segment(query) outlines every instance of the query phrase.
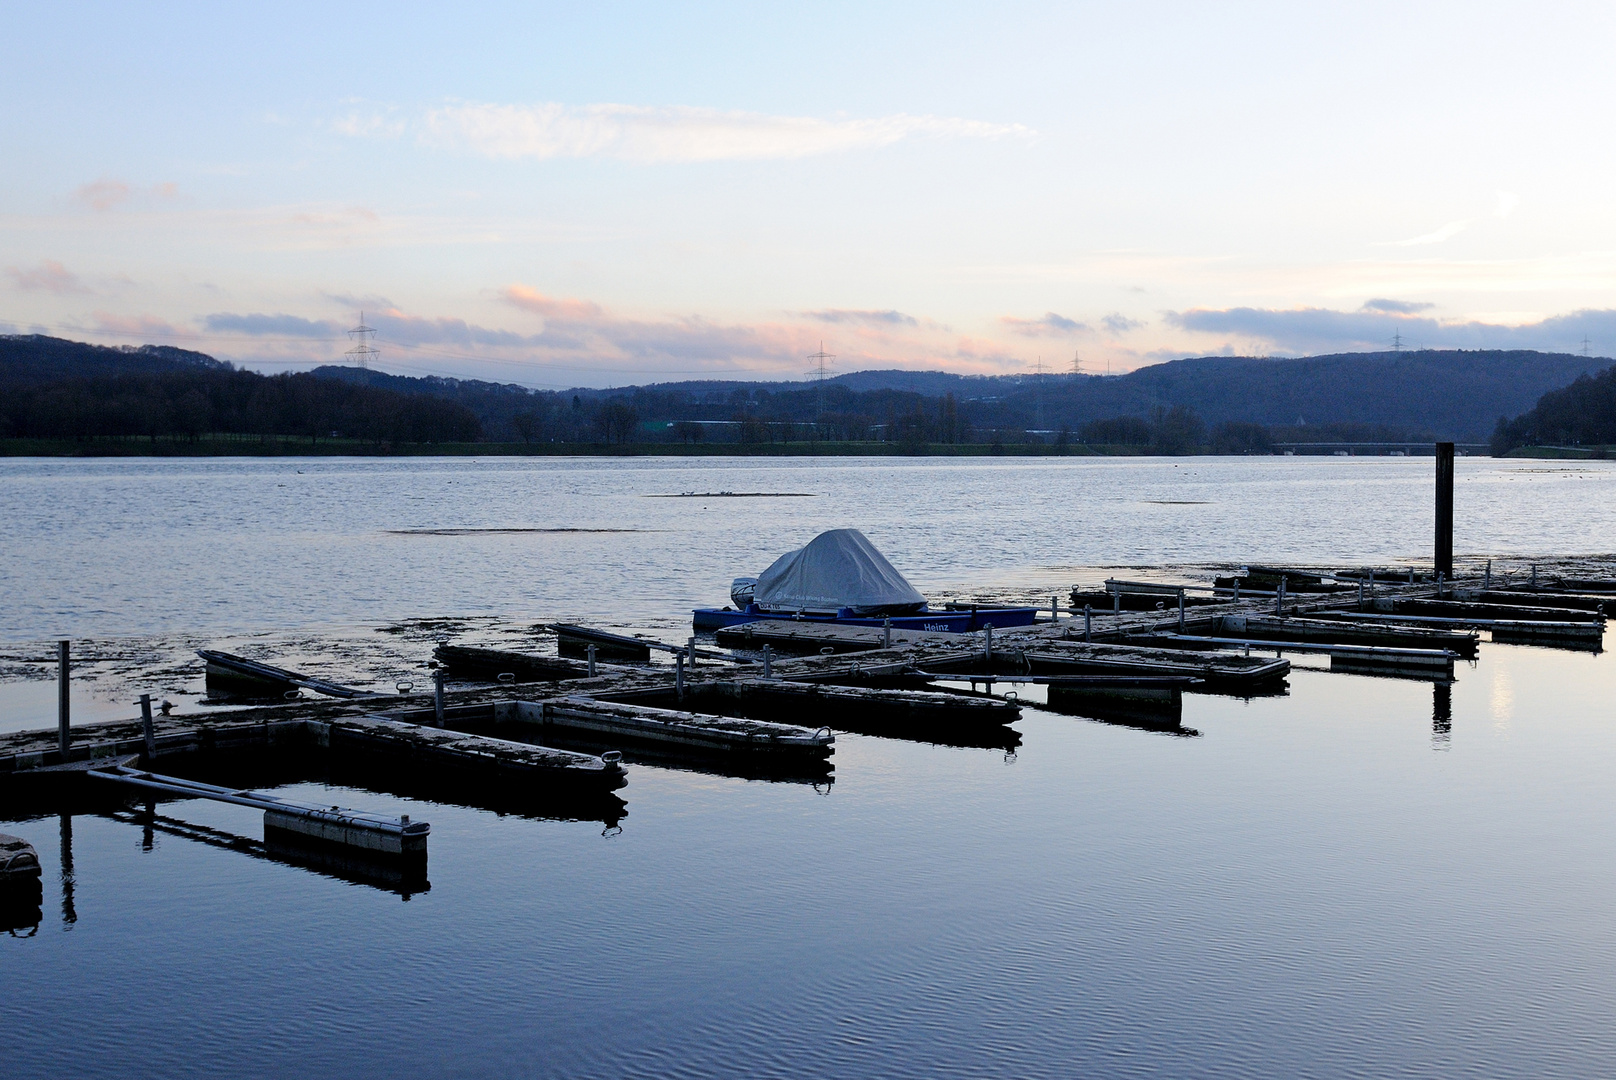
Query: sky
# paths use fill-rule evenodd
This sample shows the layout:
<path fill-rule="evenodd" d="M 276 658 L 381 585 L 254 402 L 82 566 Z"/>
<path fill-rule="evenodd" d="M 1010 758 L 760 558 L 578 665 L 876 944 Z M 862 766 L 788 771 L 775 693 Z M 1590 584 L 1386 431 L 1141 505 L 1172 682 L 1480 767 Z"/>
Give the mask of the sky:
<path fill-rule="evenodd" d="M 987 374 L 1075 370 L 1114 374 L 1180 357 L 1219 354 L 1290 356 L 1393 348 L 1523 348 L 1616 355 L 1616 64 L 1616 7 L 1606 4 L 733 4 L 235 5 L 25 4 L 0 1 L 0 333 L 43 333 L 104 344 L 177 344 L 270 373 L 342 361 L 360 317 L 377 330 L 373 366 L 390 372 L 485 378 L 548 389 L 713 378 L 801 379 L 822 347 L 835 371 L 901 367 Z"/>

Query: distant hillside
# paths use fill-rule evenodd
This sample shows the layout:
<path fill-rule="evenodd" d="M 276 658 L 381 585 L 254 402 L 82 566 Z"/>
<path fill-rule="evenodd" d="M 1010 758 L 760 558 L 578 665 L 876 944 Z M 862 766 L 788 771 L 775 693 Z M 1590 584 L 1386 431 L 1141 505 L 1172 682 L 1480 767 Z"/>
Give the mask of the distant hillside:
<path fill-rule="evenodd" d="M 928 444 L 1054 442 L 1147 448 L 1157 452 L 1267 452 L 1274 442 L 1430 440 L 1483 441 L 1501 416 L 1521 416 L 1548 393 L 1610 368 L 1610 358 L 1516 351 L 1418 351 L 1294 358 L 1206 357 L 1173 361 L 1114 377 L 1071 375 L 960 376 L 943 372 L 873 371 L 846 373 L 824 384 L 703 380 L 609 389 L 578 389 L 557 393 L 486 381 L 402 376 L 344 366 L 323 366 L 299 378 L 410 399 L 431 399 L 473 418 L 487 441 L 524 443 L 781 442 L 805 439 Z M 35 336 L 0 338 L 0 387 L 15 399 L 6 406 L 13 432 L 33 423 L 21 409 L 19 391 L 98 379 L 232 373 L 233 368 L 201 353 L 158 346 L 110 348 Z M 111 386 L 85 386 L 83 392 L 112 393 Z M 440 430 L 437 419 L 420 430 Z"/>
<path fill-rule="evenodd" d="M 1581 376 L 1569 386 L 1545 394 L 1531 410 L 1509 421 L 1500 418 L 1492 439 L 1492 450 L 1497 456 L 1521 446 L 1532 445 L 1568 446 L 1616 444 L 1616 367 L 1594 376 Z"/>
<path fill-rule="evenodd" d="M 853 372 L 827 381 L 822 399 L 834 425 L 885 429 L 916 412 L 937 414 L 946 395 L 953 395 L 958 424 L 974 429 L 1080 431 L 1088 424 L 1125 417 L 1144 418 L 1175 407 L 1192 411 L 1208 430 L 1234 422 L 1287 428 L 1286 437 L 1317 438 L 1304 430 L 1327 427 L 1390 439 L 1411 437 L 1485 441 L 1500 416 L 1514 416 L 1530 408 L 1544 393 L 1611 366 L 1610 358 L 1517 351 L 1427 351 L 1288 358 L 1210 357 L 1178 360 L 1113 377 L 1074 375 L 971 377 L 938 372 Z M 632 407 L 641 421 L 721 421 L 749 415 L 764 421 L 807 423 L 819 418 L 820 390 L 813 382 L 778 383 L 699 381 L 547 394 L 512 386 L 447 379 L 411 379 L 330 366 L 317 374 L 456 400 L 477 412 L 493 438 L 523 414 L 567 425 L 574 419 L 562 407 L 577 398 L 587 414 L 613 399 Z"/>
<path fill-rule="evenodd" d="M 166 346 L 154 345 L 107 347 L 41 335 L 0 335 L 0 379 L 11 385 L 35 384 L 62 379 L 108 375 L 147 374 L 196 369 L 227 371 L 233 366 L 202 353 Z"/>
<path fill-rule="evenodd" d="M 337 437 L 376 444 L 475 441 L 481 437 L 481 427 L 474 412 L 450 401 L 321 379 L 309 374 L 266 376 L 236 369 L 202 354 L 157 346 L 117 349 L 37 337 L 0 339 L 0 439 L 79 440 L 126 438 L 196 440 L 205 435 L 307 438 L 310 442 Z"/>
<path fill-rule="evenodd" d="M 998 403 L 972 411 L 973 421 L 992 422 L 1042 413 L 1044 427 L 1078 427 L 1085 422 L 1119 416 L 1146 416 L 1158 407 L 1184 406 L 1210 425 L 1241 421 L 1267 425 L 1369 424 L 1465 441 L 1484 441 L 1500 416 L 1513 416 L 1531 407 L 1542 394 L 1609 367 L 1612 359 L 1525 351 L 1431 351 L 1333 355 L 1298 359 L 1212 357 L 1172 361 L 1113 378 L 1078 376 L 1048 377 L 1041 385 L 1012 388 Z"/>

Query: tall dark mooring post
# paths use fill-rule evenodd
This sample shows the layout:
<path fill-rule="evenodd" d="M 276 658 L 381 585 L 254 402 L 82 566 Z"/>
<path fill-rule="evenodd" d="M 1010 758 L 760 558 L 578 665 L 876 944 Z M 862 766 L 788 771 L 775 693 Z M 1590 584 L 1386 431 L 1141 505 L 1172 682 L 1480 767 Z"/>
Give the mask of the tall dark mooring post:
<path fill-rule="evenodd" d="M 70 741 L 70 646 L 69 640 L 61 640 L 58 644 L 59 720 L 59 748 L 63 764 L 67 761 Z"/>
<path fill-rule="evenodd" d="M 1451 442 L 1436 442 L 1435 547 L 1435 571 L 1450 581 L 1453 576 L 1453 496 L 1455 445 Z"/>

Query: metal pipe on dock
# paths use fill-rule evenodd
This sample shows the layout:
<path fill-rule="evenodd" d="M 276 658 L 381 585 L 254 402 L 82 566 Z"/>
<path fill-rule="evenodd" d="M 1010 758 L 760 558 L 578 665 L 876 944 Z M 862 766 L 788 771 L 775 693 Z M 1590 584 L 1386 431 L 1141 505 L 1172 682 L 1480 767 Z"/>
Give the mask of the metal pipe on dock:
<path fill-rule="evenodd" d="M 1084 639 L 1086 643 L 1092 641 L 1092 609 L 1090 604 L 1084 604 Z"/>
<path fill-rule="evenodd" d="M 588 677 L 593 678 L 597 676 L 596 665 L 596 657 L 597 647 L 593 644 L 587 645 L 587 669 Z"/>
<path fill-rule="evenodd" d="M 434 700 L 435 726 L 442 729 L 445 725 L 444 678 L 444 669 L 440 667 L 433 671 L 434 687 Z"/>

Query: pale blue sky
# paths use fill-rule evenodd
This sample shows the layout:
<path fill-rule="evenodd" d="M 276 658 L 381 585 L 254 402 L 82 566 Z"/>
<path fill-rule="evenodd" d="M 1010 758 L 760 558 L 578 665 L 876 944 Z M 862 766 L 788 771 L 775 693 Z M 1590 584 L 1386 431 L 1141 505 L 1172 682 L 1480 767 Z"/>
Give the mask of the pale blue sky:
<path fill-rule="evenodd" d="M 1608 5 L 1198 5 L 486 6 L 473 12 L 398 5 L 161 6 L 4 4 L 0 96 L 0 330 L 187 345 L 271 371 L 339 356 L 360 307 L 379 329 L 383 369 L 499 378 L 540 386 L 640 382 L 704 374 L 797 377 L 821 338 L 842 369 L 896 366 L 991 372 L 1069 367 L 1075 351 L 1090 372 L 1218 351 L 1294 354 L 1408 344 L 1616 350 L 1616 214 L 1610 193 L 1613 17 Z"/>

